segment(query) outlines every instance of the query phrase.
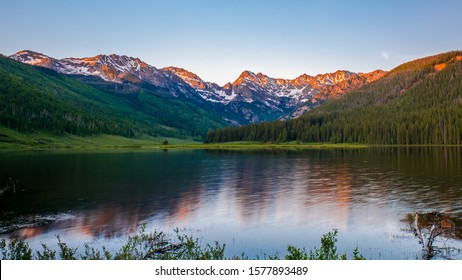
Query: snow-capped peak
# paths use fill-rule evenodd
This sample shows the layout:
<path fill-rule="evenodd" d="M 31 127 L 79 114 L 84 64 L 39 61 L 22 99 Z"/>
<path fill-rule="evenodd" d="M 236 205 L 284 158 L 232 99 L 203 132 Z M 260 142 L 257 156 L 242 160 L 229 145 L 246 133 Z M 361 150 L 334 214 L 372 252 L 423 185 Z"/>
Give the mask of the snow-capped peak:
<path fill-rule="evenodd" d="M 249 122 L 263 120 L 253 111 L 261 110 L 263 116 L 285 113 L 303 108 L 310 108 L 318 105 L 328 99 L 341 95 L 350 90 L 379 79 L 386 72 L 379 70 L 368 73 L 356 73 L 344 70 L 312 76 L 303 74 L 294 79 L 272 78 L 260 72 L 256 74 L 250 70 L 243 71 L 233 83 L 227 83 L 222 87 L 217 84 L 203 81 L 199 76 L 185 69 L 172 66 L 160 69 L 150 65 L 137 58 L 124 55 L 111 54 L 107 55 L 101 54 L 93 57 L 56 59 L 40 53 L 24 50 L 10 56 L 14 60 L 33 65 L 52 69 L 60 73 L 77 75 L 96 76 L 111 82 L 147 83 L 168 89 L 173 96 L 200 99 L 206 102 L 227 106 L 225 111 L 243 114 L 245 119 Z M 250 102 L 255 104 L 250 106 Z"/>
<path fill-rule="evenodd" d="M 30 51 L 21 51 L 9 57 L 13 59 L 25 63 L 37 66 L 40 66 L 52 69 L 60 73 L 67 74 L 93 76 L 97 76 L 107 81 L 116 82 L 121 82 L 129 77 L 131 81 L 146 81 L 157 86 L 167 87 L 169 82 L 166 76 L 156 68 L 151 66 L 137 58 L 130 57 L 125 55 L 115 55 L 117 54 L 105 55 L 101 54 L 93 57 L 55 59 L 42 54 Z"/>
<path fill-rule="evenodd" d="M 36 66 L 40 66 L 50 68 L 51 68 L 56 66 L 60 64 L 55 59 L 41 53 L 36 52 L 28 50 L 23 50 L 12 55 L 9 57 L 17 61 L 28 64 Z"/>

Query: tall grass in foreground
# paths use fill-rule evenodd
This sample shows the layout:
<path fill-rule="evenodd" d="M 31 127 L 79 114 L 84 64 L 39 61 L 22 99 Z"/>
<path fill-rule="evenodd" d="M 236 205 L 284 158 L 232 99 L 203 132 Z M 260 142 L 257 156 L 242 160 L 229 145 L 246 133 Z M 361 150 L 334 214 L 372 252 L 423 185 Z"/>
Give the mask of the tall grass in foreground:
<path fill-rule="evenodd" d="M 229 259 L 233 260 L 250 259 L 243 254 L 229 258 L 225 257 L 225 245 L 218 242 L 203 245 L 199 239 L 186 235 L 182 235 L 176 230 L 176 238 L 170 238 L 162 232 L 157 232 L 147 233 L 146 233 L 143 227 L 136 235 L 129 236 L 126 242 L 117 251 L 110 251 L 104 246 L 97 248 L 85 243 L 80 253 L 78 248 L 74 248 L 70 247 L 57 236 L 58 246 L 58 250 L 52 249 L 45 244 L 42 244 L 42 250 L 33 250 L 26 241 L 18 239 L 0 240 L 0 255 L 1 259 L 16 260 L 53 260 L 57 259 L 68 260 L 74 260 L 78 259 L 87 260 L 144 260 L 148 259 L 159 260 L 224 260 Z M 300 248 L 289 245 L 287 251 L 283 259 L 290 260 L 347 260 L 346 253 L 340 254 L 337 249 L 336 245 L 338 232 L 335 229 L 322 236 L 320 247 L 307 252 L 305 248 Z M 351 259 L 358 260 L 365 260 L 357 248 L 352 252 Z M 264 254 L 264 259 L 271 259 L 276 260 L 281 258 L 277 255 L 268 255 Z"/>

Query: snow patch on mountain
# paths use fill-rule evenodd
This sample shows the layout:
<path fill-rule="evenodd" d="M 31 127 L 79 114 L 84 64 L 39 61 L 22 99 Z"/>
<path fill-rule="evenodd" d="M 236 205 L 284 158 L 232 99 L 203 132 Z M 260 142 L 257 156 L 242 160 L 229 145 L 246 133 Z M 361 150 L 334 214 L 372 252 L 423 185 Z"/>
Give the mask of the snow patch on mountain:
<path fill-rule="evenodd" d="M 60 73 L 90 76 L 96 76 L 106 81 L 118 83 L 148 83 L 158 87 L 167 88 L 174 97 L 197 98 L 211 104 L 218 104 L 223 112 L 228 112 L 237 116 L 243 116 L 246 122 L 250 122 L 280 118 L 295 117 L 330 98 L 335 98 L 351 90 L 376 80 L 383 76 L 386 72 L 379 70 L 368 73 L 358 73 L 342 70 L 333 73 L 319 74 L 315 76 L 304 74 L 294 79 L 271 78 L 261 73 L 256 74 L 249 70 L 243 71 L 236 80 L 221 87 L 214 83 L 204 81 L 197 75 L 185 69 L 173 66 L 159 69 L 144 62 L 139 59 L 123 55 L 98 55 L 93 57 L 56 59 L 37 52 L 25 50 L 9 56 L 14 60 L 33 65 L 52 69 Z M 240 123 L 227 116 L 222 116 L 234 124 Z"/>

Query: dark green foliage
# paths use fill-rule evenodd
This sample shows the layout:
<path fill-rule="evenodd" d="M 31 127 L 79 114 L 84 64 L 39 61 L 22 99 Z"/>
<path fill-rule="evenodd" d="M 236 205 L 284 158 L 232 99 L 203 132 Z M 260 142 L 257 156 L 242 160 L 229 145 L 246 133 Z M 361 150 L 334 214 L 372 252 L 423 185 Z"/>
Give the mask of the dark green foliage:
<path fill-rule="evenodd" d="M 44 244 L 41 244 L 43 249 L 43 251 L 37 251 L 37 259 L 40 260 L 55 260 L 56 258 L 56 251 L 51 249 Z"/>
<path fill-rule="evenodd" d="M 388 144 L 404 145 L 425 144 L 462 144 L 462 62 L 460 58 L 462 52 L 452 52 L 425 58 L 404 64 L 391 71 L 384 77 L 375 82 L 365 86 L 338 99 L 332 100 L 296 119 L 287 121 L 277 121 L 250 125 L 237 128 L 229 127 L 209 132 L 206 142 L 256 141 L 277 143 L 290 141 L 344 143 Z M 444 63 L 448 65 L 441 71 L 435 70 L 435 65 Z"/>
<path fill-rule="evenodd" d="M 10 239 L 8 243 L 4 238 L 0 242 L 0 259 L 23 260 L 37 259 L 40 260 L 53 260 L 58 259 L 57 256 L 62 260 L 74 260 L 78 259 L 89 260 L 143 260 L 147 259 L 174 260 L 221 260 L 226 259 L 224 254 L 225 246 L 218 243 L 202 245 L 199 239 L 189 236 L 180 234 L 176 230 L 176 239 L 171 239 L 161 232 L 146 233 L 143 227 L 135 236 L 129 236 L 125 244 L 116 252 L 112 253 L 103 246 L 101 250 L 84 243 L 84 249 L 83 253 L 79 253 L 77 248 L 70 247 L 57 236 L 58 252 L 42 244 L 43 250 L 34 252 L 26 242 L 16 239 Z"/>
<path fill-rule="evenodd" d="M 66 243 L 62 242 L 59 236 L 57 236 L 58 242 L 58 244 L 60 251 L 59 255 L 61 259 L 66 260 L 76 260 L 76 258 L 77 248 L 73 248 L 69 247 Z"/>
<path fill-rule="evenodd" d="M 366 260 L 362 254 L 360 253 L 358 248 L 357 247 L 353 250 L 353 254 L 352 259 L 355 260 Z"/>
<path fill-rule="evenodd" d="M 178 230 L 175 231 L 176 235 L 175 239 L 168 238 L 164 233 L 160 232 L 146 233 L 143 227 L 138 234 L 128 237 L 127 242 L 117 251 L 113 254 L 104 247 L 100 250 L 85 243 L 83 253 L 78 253 L 78 248 L 71 248 L 58 237 L 59 259 L 66 260 L 73 260 L 77 259 L 88 260 L 144 260 L 148 259 L 165 260 L 225 260 L 225 245 L 218 242 L 211 244 L 202 245 L 200 240 L 191 236 L 179 234 Z M 23 260 L 37 259 L 40 260 L 52 260 L 57 259 L 57 252 L 42 243 L 43 250 L 34 252 L 27 243 L 21 240 L 11 239 L 7 242 L 4 238 L 0 242 L 0 259 Z M 346 259 L 346 254 L 340 255 L 337 253 L 336 242 L 337 229 L 324 235 L 321 239 L 321 248 L 310 252 L 309 256 L 304 248 L 302 249 L 292 246 L 288 246 L 289 253 L 284 258 L 288 260 L 304 260 L 308 259 L 331 260 L 341 260 Z M 353 259 L 364 259 L 359 253 L 357 247 L 353 252 Z M 243 260 L 250 259 L 243 254 L 241 256 L 237 256 L 230 258 L 234 260 Z M 279 259 L 278 255 L 269 255 L 263 254 L 265 259 Z"/>
<path fill-rule="evenodd" d="M 27 243 L 22 240 L 14 239 L 12 239 L 7 243 L 3 238 L 0 242 L 0 251 L 2 255 L 2 259 L 17 260 L 31 260 L 32 258 L 32 250 Z"/>
<path fill-rule="evenodd" d="M 308 256 L 305 248 L 300 248 L 290 245 L 289 245 L 287 249 L 289 254 L 288 253 L 285 257 L 286 260 L 307 260 L 308 258 Z"/>
<path fill-rule="evenodd" d="M 145 259 L 148 255 L 153 254 L 157 248 L 163 244 L 164 240 L 163 234 L 156 234 L 158 233 L 148 234 L 144 233 L 144 229 L 137 235 L 133 236 L 129 236 L 127 241 L 114 256 L 114 259 L 119 260 L 128 260 Z"/>
<path fill-rule="evenodd" d="M 170 255 L 170 259 L 189 260 L 221 260 L 226 259 L 224 253 L 225 249 L 225 245 L 220 245 L 220 243 L 216 241 L 213 245 L 209 244 L 202 246 L 200 240 L 191 236 L 182 235 L 184 236 L 178 236 L 180 243 L 184 247 L 178 252 L 176 254 Z"/>
<path fill-rule="evenodd" d="M 93 247 L 92 247 L 88 244 L 84 244 L 85 250 L 83 256 L 82 254 L 82 259 L 85 260 L 102 260 L 104 259 L 102 254 L 101 251 Z M 107 259 L 111 259 L 112 257 L 112 256 L 109 252 L 109 256 L 111 256 Z M 104 249 L 103 247 L 103 253 L 104 251 L 105 247 Z"/>
<path fill-rule="evenodd" d="M 337 235 L 338 231 L 336 229 L 332 231 L 334 232 L 330 232 L 324 235 L 321 239 L 321 244 L 320 248 L 310 252 L 310 259 L 313 260 L 336 260 L 340 259 L 342 260 L 346 260 L 346 254 L 343 254 L 339 255 L 336 245 L 337 239 Z"/>
<path fill-rule="evenodd" d="M 114 90 L 106 92 L 66 76 L 45 68 L 35 67 L 19 63 L 0 56 L 0 124 L 23 132 L 32 132 L 38 130 L 45 130 L 60 134 L 68 133 L 78 135 L 110 134 L 131 137 L 136 137 L 142 135 L 202 139 L 209 129 L 222 127 L 224 123 L 220 117 L 194 104 L 173 97 L 162 89 L 149 91 L 139 88 L 134 92 L 130 92 L 121 94 L 115 94 Z M 101 80 L 102 84 L 110 84 Z"/>
<path fill-rule="evenodd" d="M 339 254 L 336 244 L 337 240 L 337 235 L 338 231 L 335 228 L 333 231 L 323 235 L 321 239 L 321 245 L 319 249 L 315 248 L 314 251 L 312 249 L 308 255 L 305 248 L 299 248 L 292 246 L 288 246 L 288 252 L 290 253 L 285 256 L 286 261 L 287 260 L 346 260 L 347 258 L 346 254 Z M 352 260 L 363 260 L 365 259 L 359 252 L 358 248 L 355 248 L 352 254 Z"/>

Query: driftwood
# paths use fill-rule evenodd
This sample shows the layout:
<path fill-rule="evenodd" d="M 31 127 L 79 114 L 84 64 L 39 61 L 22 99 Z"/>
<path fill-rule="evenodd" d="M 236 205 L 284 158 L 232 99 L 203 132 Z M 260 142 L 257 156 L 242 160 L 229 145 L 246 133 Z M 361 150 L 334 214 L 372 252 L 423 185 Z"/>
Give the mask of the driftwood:
<path fill-rule="evenodd" d="M 419 214 L 415 212 L 414 219 L 414 227 L 415 233 L 417 236 L 419 240 L 419 244 L 422 244 L 422 249 L 424 258 L 426 259 L 430 259 L 434 256 L 434 252 L 433 243 L 435 240 L 435 238 L 441 234 L 441 227 L 437 224 L 432 224 L 428 234 L 428 238 L 426 233 L 422 233 L 421 227 L 419 224 Z"/>
<path fill-rule="evenodd" d="M 16 193 L 16 185 L 14 181 L 13 181 L 11 177 L 9 177 L 9 181 L 6 184 L 0 191 L 0 195 L 4 194 L 5 193 L 11 188 L 13 188 L 13 193 Z"/>
<path fill-rule="evenodd" d="M 13 191 L 15 194 L 16 190 L 16 185 L 13 181 L 11 177 L 9 177 L 9 181 L 10 181 L 13 187 Z"/>
<path fill-rule="evenodd" d="M 433 244 L 438 236 L 443 235 L 447 237 L 454 237 L 453 234 L 455 230 L 455 225 L 449 217 L 449 216 L 439 212 L 430 212 L 432 213 L 420 214 L 416 213 L 410 218 L 410 222 L 413 220 L 413 223 L 410 223 L 412 230 L 413 228 L 414 233 L 418 238 L 419 244 L 422 244 L 422 255 L 424 259 L 430 259 L 434 257 L 435 253 L 435 248 Z"/>
<path fill-rule="evenodd" d="M 157 259 L 162 258 L 162 256 L 168 253 L 177 253 L 185 245 L 182 243 L 178 243 L 178 244 L 170 242 L 169 240 L 165 239 L 165 236 L 163 232 L 157 232 L 147 235 L 143 235 L 142 238 L 146 245 L 147 253 L 141 258 L 146 260 L 151 259 Z"/>
<path fill-rule="evenodd" d="M 184 245 L 180 243 L 181 244 L 158 244 L 161 245 L 165 245 L 167 246 L 160 247 L 153 250 L 145 254 L 146 255 L 142 258 L 146 260 L 151 259 L 156 259 L 157 256 L 161 256 L 166 254 L 167 253 L 178 252 Z"/>

